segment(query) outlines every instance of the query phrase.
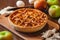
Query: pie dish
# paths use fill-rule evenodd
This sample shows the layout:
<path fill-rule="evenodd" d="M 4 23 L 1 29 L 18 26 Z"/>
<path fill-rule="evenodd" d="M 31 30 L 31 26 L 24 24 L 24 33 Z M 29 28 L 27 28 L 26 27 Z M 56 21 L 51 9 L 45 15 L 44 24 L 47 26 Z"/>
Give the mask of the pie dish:
<path fill-rule="evenodd" d="M 21 32 L 35 32 L 41 30 L 46 24 L 48 19 L 46 14 L 43 12 L 37 9 L 29 8 L 23 8 L 16 10 L 16 11 L 9 15 L 8 20 L 9 22 L 14 28 L 15 29 Z"/>

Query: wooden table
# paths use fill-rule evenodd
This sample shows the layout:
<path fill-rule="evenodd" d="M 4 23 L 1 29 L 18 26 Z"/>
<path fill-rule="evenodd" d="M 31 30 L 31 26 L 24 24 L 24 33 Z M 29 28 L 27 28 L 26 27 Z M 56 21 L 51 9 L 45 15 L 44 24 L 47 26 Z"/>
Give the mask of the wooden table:
<path fill-rule="evenodd" d="M 4 8 L 4 7 L 11 6 L 17 7 L 16 6 L 16 1 L 18 0 L 0 0 L 0 10 Z M 14 40 L 23 40 L 15 35 L 13 36 L 17 39 Z M 6 29 L 0 26 L 0 31 L 6 30 Z M 28 0 L 23 0 L 26 4 L 27 6 L 28 4 Z"/>
<path fill-rule="evenodd" d="M 16 1 L 18 0 L 0 0 L 0 9 L 1 9 L 8 6 L 16 6 Z M 27 4 L 25 5 L 29 5 L 28 0 L 22 0 Z"/>

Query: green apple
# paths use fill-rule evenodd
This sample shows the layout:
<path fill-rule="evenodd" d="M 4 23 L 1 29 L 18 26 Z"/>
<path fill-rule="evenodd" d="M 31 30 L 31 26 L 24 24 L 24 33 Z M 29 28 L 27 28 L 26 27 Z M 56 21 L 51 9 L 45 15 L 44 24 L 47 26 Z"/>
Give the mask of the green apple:
<path fill-rule="evenodd" d="M 57 0 L 47 0 L 47 3 L 50 5 L 58 5 L 59 3 L 59 1 Z"/>
<path fill-rule="evenodd" d="M 12 34 L 10 32 L 6 31 L 2 31 L 1 33 L 0 31 L 0 40 L 13 40 Z"/>
<path fill-rule="evenodd" d="M 52 5 L 49 9 L 49 14 L 50 16 L 55 18 L 60 17 L 60 6 L 56 5 Z"/>

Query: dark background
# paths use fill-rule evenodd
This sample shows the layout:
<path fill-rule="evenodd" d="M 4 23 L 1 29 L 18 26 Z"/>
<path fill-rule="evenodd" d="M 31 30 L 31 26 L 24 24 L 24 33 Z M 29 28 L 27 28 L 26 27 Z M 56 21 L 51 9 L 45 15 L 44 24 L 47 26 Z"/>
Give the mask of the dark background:
<path fill-rule="evenodd" d="M 1 9 L 8 6 L 16 6 L 16 1 L 19 1 L 17 0 L 0 0 L 0 9 Z M 28 0 L 21 0 L 23 1 L 27 4 L 25 5 L 28 5 Z"/>

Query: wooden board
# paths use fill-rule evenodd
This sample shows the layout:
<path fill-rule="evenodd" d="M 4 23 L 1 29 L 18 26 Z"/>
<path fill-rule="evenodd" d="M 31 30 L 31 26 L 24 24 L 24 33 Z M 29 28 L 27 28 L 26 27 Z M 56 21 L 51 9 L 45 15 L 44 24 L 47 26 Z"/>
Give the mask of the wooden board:
<path fill-rule="evenodd" d="M 0 15 L 0 27 L 2 24 L 2 28 L 3 27 L 11 32 L 20 38 L 24 39 L 25 40 L 43 40 L 43 38 L 41 38 L 42 32 L 44 32 L 49 29 L 50 29 L 51 26 L 47 24 L 46 25 L 43 29 L 37 32 L 33 33 L 23 33 L 19 32 L 12 28 L 12 27 L 9 23 L 7 17 L 4 16 L 6 15 Z"/>
<path fill-rule="evenodd" d="M 16 40 L 21 40 L 21 39 L 17 37 L 17 36 L 13 34 L 13 39 Z M 3 31 L 8 31 L 6 29 L 1 26 L 0 27 L 0 32 Z"/>
<path fill-rule="evenodd" d="M 40 31 L 35 33 L 31 33 L 31 34 L 30 33 L 21 33 L 13 29 L 12 26 L 11 27 L 7 19 L 7 17 L 4 17 L 4 16 L 0 16 L 0 24 L 3 25 L 3 27 L 4 27 L 13 33 L 26 40 L 30 39 L 30 40 L 33 40 L 34 39 L 34 40 L 40 40 L 42 38 L 40 37 L 41 36 L 40 34 L 42 31 Z M 46 28 L 45 28 L 46 29 Z M 43 31 L 44 31 L 44 30 Z"/>

